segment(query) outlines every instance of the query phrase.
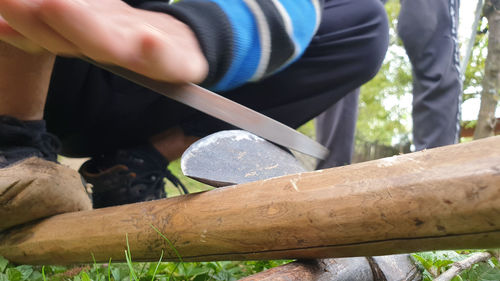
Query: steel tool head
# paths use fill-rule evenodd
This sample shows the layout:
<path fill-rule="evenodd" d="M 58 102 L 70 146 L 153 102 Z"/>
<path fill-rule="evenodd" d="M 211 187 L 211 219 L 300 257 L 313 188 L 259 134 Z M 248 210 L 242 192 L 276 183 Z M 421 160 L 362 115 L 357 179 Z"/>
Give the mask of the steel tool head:
<path fill-rule="evenodd" d="M 218 187 L 255 181 L 296 173 L 305 172 L 306 170 L 296 158 L 289 152 L 251 133 L 241 130 L 231 130 L 214 133 L 196 142 L 185 151 L 181 159 L 181 168 L 183 173 L 187 176 L 207 184 Z"/>

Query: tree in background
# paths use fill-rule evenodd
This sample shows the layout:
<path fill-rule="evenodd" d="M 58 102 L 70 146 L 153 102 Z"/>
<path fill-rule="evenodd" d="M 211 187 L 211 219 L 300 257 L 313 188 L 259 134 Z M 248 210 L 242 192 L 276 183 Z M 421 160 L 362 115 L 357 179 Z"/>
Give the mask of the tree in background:
<path fill-rule="evenodd" d="M 390 45 L 386 58 L 378 74 L 369 82 L 362 87 L 359 102 L 359 109 L 355 140 L 356 144 L 353 162 L 359 162 L 409 151 L 411 120 L 409 102 L 404 103 L 400 101 L 411 99 L 412 83 L 411 68 L 402 43 L 397 35 L 396 28 L 400 7 L 400 0 L 389 0 L 385 6 L 389 18 Z"/>
<path fill-rule="evenodd" d="M 484 78 L 482 83 L 481 104 L 476 127 L 474 134 L 474 139 L 485 138 L 483 137 L 493 136 L 496 124 L 496 119 L 495 114 L 498 102 L 500 98 L 500 0 L 486 0 L 483 10 L 483 15 L 487 18 L 489 27 L 488 30 L 488 53 L 485 64 Z"/>
<path fill-rule="evenodd" d="M 486 55 L 488 43 L 487 30 L 487 23 L 484 17 L 481 17 L 479 20 L 478 29 L 476 30 L 476 34 L 473 47 L 471 51 L 471 55 L 466 69 L 464 74 L 463 97 L 463 101 L 473 98 L 480 98 L 480 93 L 482 88 L 481 83 L 484 77 L 485 63 L 486 59 Z M 474 124 L 475 127 L 475 121 Z"/>

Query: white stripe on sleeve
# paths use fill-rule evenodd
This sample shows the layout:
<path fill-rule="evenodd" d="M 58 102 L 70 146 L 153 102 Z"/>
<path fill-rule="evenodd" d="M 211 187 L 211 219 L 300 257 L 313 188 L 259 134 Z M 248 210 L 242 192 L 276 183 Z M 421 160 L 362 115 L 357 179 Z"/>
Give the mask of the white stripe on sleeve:
<path fill-rule="evenodd" d="M 268 66 L 270 60 L 271 50 L 271 39 L 270 28 L 264 13 L 261 8 L 259 4 L 254 0 L 244 0 L 244 1 L 252 12 L 256 20 L 258 28 L 261 50 L 261 54 L 258 66 L 256 71 L 250 80 L 251 81 L 257 81 L 263 77 Z"/>

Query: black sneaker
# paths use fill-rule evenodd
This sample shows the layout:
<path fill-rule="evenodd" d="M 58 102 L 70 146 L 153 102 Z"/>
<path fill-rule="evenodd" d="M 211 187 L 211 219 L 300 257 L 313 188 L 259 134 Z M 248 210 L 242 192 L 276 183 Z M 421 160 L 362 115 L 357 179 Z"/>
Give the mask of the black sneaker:
<path fill-rule="evenodd" d="M 83 164 L 79 171 L 85 180 L 92 185 L 93 208 L 98 208 L 154 200 L 167 197 L 164 187 L 164 179 L 166 178 L 174 184 L 182 193 L 187 194 L 188 192 L 184 185 L 167 169 L 168 162 L 152 145 L 147 145 L 127 150 L 118 150 L 117 152 L 105 154 L 91 159 Z"/>
<path fill-rule="evenodd" d="M 8 116 L 0 116 L 0 168 L 4 168 L 22 160 L 32 157 L 36 157 L 53 162 L 57 162 L 57 152 L 60 150 L 61 144 L 58 138 L 46 131 L 45 123 L 43 120 L 37 121 L 21 121 L 15 118 Z"/>

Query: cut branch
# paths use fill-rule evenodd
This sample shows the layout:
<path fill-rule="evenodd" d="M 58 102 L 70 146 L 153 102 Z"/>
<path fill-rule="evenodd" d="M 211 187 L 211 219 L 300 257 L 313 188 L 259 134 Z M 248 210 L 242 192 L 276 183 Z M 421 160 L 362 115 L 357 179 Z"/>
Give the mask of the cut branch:
<path fill-rule="evenodd" d="M 489 260 L 492 256 L 490 253 L 486 252 L 478 252 L 480 253 L 476 253 L 469 257 L 461 261 L 453 263 L 452 267 L 443 273 L 438 277 L 433 281 L 449 281 L 453 279 L 453 277 L 470 268 L 475 264 Z"/>
<path fill-rule="evenodd" d="M 337 281 L 349 281 L 353 280 L 360 281 L 385 281 L 389 280 L 412 281 L 420 281 L 422 278 L 420 272 L 408 255 L 391 255 L 393 256 L 341 258 L 299 261 L 272 268 L 245 278 L 239 281 L 316 281 L 320 280 Z"/>
<path fill-rule="evenodd" d="M 167 199 L 55 216 L 37 223 L 0 233 L 0 254 L 15 263 L 52 264 L 92 262 L 92 252 L 98 262 L 123 260 L 127 234 L 134 260 L 157 260 L 164 249 L 166 260 L 178 260 L 176 253 L 165 239 L 151 227 L 155 226 L 171 242 L 184 261 L 280 259 L 299 258 L 303 259 L 360 256 L 371 256 L 429 250 L 467 248 L 500 248 L 500 137 L 490 137 L 482 140 L 321 171 L 298 174 Z"/>
<path fill-rule="evenodd" d="M 353 280 L 364 281 L 374 281 L 368 261 L 363 257 L 359 257 L 355 258 L 326 259 L 318 260 L 297 261 L 290 263 L 264 271 L 242 279 L 239 281 L 314 281 L 318 280 L 341 281 Z"/>

